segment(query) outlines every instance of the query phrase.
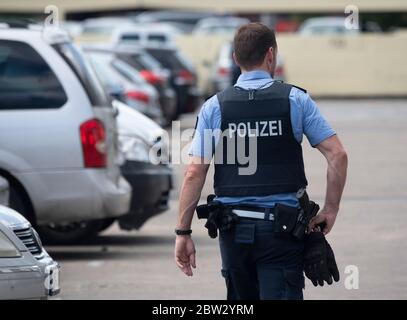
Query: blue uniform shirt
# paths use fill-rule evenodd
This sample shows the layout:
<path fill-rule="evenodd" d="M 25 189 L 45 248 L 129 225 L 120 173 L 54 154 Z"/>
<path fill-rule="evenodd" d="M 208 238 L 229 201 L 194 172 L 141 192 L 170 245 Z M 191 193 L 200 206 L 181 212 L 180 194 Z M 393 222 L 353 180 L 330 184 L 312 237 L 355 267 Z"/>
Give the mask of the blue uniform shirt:
<path fill-rule="evenodd" d="M 315 146 L 331 136 L 335 135 L 335 132 L 320 112 L 315 103 L 308 94 L 299 89 L 293 87 L 289 95 L 291 110 L 291 119 L 294 136 L 300 144 L 304 133 L 312 146 Z M 219 103 L 216 94 L 205 102 L 200 111 L 196 127 L 196 133 L 191 144 L 190 155 L 209 159 L 213 157 L 214 146 L 218 142 L 215 140 L 208 149 L 208 142 L 205 143 L 205 130 L 213 130 L 221 128 L 221 115 Z M 273 194 L 265 196 L 225 197 L 217 197 L 216 199 L 225 204 L 245 204 L 264 207 L 274 207 L 275 203 L 280 203 L 291 206 L 297 207 L 298 203 L 295 193 L 285 193 L 281 194 Z M 243 72 L 238 79 L 235 85 L 245 89 L 268 88 L 273 82 L 272 76 L 264 71 Z"/>

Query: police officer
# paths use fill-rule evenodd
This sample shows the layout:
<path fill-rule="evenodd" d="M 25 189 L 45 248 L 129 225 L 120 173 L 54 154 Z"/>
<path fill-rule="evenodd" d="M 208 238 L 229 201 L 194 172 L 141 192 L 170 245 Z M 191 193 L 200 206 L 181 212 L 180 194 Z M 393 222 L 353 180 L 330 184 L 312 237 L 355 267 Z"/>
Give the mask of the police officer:
<path fill-rule="evenodd" d="M 247 175 L 239 174 L 239 162 L 215 162 L 214 187 L 217 201 L 234 210 L 239 220 L 232 230 L 220 231 L 219 237 L 222 262 L 222 274 L 226 282 L 228 299 L 302 299 L 304 286 L 303 265 L 304 242 L 293 238 L 290 234 L 276 233 L 274 217 L 276 207 L 280 205 L 296 209 L 300 206 L 295 192 L 307 186 L 301 146 L 303 134 L 307 137 L 311 145 L 320 151 L 328 162 L 325 204 L 320 212 L 310 223 L 310 230 L 322 223 L 325 236 L 332 229 L 339 210 L 340 201 L 346 178 L 347 155 L 338 137 L 304 89 L 272 80 L 276 64 L 277 46 L 274 31 L 261 23 L 250 23 L 239 28 L 234 37 L 234 58 L 242 72 L 235 85 L 207 100 L 199 113 L 190 153 L 191 162 L 186 169 L 180 196 L 180 208 L 176 229 L 175 260 L 180 269 L 188 276 L 193 276 L 192 268 L 196 268 L 196 253 L 190 230 L 192 220 L 205 180 L 210 161 L 216 151 L 227 154 L 225 145 L 218 149 L 219 139 L 212 139 L 213 145 L 209 149 L 206 131 L 219 129 L 230 131 L 227 137 L 250 135 L 257 137 L 256 161 L 257 165 L 255 173 Z M 282 219 L 288 218 L 288 214 L 283 214 Z"/>

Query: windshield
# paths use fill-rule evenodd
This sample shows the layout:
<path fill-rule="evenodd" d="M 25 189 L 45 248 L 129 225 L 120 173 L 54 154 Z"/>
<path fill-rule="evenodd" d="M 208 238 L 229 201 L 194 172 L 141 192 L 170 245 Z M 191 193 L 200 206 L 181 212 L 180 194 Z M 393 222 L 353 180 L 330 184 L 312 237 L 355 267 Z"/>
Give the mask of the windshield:
<path fill-rule="evenodd" d="M 129 81 L 139 85 L 145 85 L 145 80 L 142 78 L 137 70 L 125 62 L 117 59 L 116 58 L 113 62 L 112 60 L 112 65 L 115 69 L 118 72 Z"/>
<path fill-rule="evenodd" d="M 130 65 L 138 70 L 144 70 L 161 71 L 163 68 L 159 62 L 150 55 L 146 53 L 142 52 L 144 53 L 132 54 L 118 54 L 119 59 L 124 61 Z"/>
<path fill-rule="evenodd" d="M 160 70 L 163 68 L 159 62 L 150 55 L 146 53 L 145 54 L 141 54 L 137 56 L 137 57 L 140 62 L 140 63 L 144 65 L 146 69 L 155 70 Z"/>
<path fill-rule="evenodd" d="M 113 86 L 117 84 L 121 85 L 123 81 L 119 75 L 111 69 L 110 62 L 111 64 L 111 57 L 103 54 L 93 53 L 86 53 L 90 61 L 95 70 L 98 77 L 104 86 Z"/>
<path fill-rule="evenodd" d="M 62 43 L 54 45 L 54 46 L 57 51 L 64 59 L 70 66 L 75 73 L 82 84 L 93 106 L 109 106 L 111 105 L 109 101 L 108 96 L 104 90 L 91 65 L 84 55 L 82 53 L 74 44 L 70 43 Z"/>

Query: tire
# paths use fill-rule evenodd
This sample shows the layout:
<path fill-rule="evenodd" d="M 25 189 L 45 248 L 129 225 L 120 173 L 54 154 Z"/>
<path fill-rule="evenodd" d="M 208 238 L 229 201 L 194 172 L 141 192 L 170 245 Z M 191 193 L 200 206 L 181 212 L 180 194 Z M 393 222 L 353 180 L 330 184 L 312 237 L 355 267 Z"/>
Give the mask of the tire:
<path fill-rule="evenodd" d="M 9 207 L 13 209 L 22 215 L 34 226 L 36 222 L 35 220 L 35 216 L 29 200 L 24 190 L 16 184 L 9 180 Z"/>
<path fill-rule="evenodd" d="M 47 225 L 41 225 L 36 227 L 36 231 L 37 230 L 44 244 L 61 245 L 80 244 L 93 238 L 100 232 L 100 230 L 106 222 L 103 220 L 93 220 L 87 221 L 74 222 L 63 224 L 57 224 L 51 223 Z"/>
<path fill-rule="evenodd" d="M 17 188 L 11 185 L 9 190 L 10 192 L 9 201 L 9 205 L 10 207 L 24 216 L 27 217 L 27 211 L 28 211 L 22 196 L 21 197 L 21 193 L 17 191 Z"/>

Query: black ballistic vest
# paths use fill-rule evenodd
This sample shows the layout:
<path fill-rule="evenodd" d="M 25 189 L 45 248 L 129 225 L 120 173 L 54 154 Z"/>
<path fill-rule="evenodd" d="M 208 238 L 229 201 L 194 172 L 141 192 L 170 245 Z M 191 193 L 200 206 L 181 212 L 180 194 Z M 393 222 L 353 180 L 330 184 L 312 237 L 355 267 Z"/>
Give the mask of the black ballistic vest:
<path fill-rule="evenodd" d="M 289 95 L 292 87 L 291 85 L 278 82 L 274 82 L 269 88 L 255 90 L 245 90 L 235 87 L 231 87 L 217 94 L 220 105 L 221 115 L 221 128 L 222 132 L 229 128 L 229 134 L 223 134 L 215 150 L 215 164 L 214 187 L 216 196 L 263 196 L 281 193 L 295 192 L 302 187 L 306 187 L 307 183 L 305 174 L 301 144 L 295 139 L 291 124 Z M 250 157 L 249 152 L 249 136 L 254 136 L 257 141 L 257 169 L 254 174 L 246 175 L 239 175 L 239 168 L 246 168 L 251 165 L 239 163 L 237 156 L 238 151 L 237 142 L 240 138 L 240 145 L 245 144 L 245 154 Z M 234 153 L 235 161 L 231 163 L 228 158 L 228 143 L 235 144 L 235 148 L 229 149 L 229 153 Z"/>

